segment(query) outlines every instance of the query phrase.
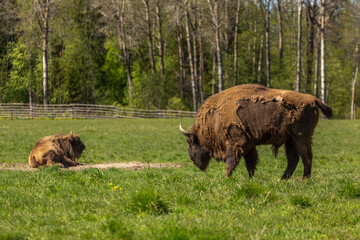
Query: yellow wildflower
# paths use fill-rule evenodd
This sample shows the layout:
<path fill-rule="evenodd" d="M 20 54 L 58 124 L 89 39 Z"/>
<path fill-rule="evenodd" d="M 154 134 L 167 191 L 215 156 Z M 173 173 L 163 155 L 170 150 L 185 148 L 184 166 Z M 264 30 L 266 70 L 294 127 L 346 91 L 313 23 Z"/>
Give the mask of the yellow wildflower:
<path fill-rule="evenodd" d="M 113 183 L 109 183 L 109 185 L 113 185 Z"/>
<path fill-rule="evenodd" d="M 358 185 L 355 181 L 354 185 L 357 186 Z"/>

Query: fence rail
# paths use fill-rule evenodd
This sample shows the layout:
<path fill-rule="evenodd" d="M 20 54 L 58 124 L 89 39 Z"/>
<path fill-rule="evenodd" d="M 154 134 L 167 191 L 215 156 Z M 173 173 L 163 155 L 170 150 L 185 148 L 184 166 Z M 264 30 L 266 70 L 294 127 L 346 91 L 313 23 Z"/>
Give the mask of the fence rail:
<path fill-rule="evenodd" d="M 109 105 L 79 104 L 50 104 L 46 106 L 38 104 L 34 104 L 0 103 L 0 119 L 105 119 L 128 118 L 194 118 L 197 113 L 190 111 L 164 110 L 151 110 L 127 108 Z"/>

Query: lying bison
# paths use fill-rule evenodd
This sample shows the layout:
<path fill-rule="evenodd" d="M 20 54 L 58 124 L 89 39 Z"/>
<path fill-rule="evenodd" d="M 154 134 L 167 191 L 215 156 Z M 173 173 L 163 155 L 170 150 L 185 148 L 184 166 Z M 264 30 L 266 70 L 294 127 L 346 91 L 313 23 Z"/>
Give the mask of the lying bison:
<path fill-rule="evenodd" d="M 300 154 L 304 167 L 304 178 L 310 177 L 313 157 L 311 147 L 312 135 L 319 120 L 319 108 L 328 119 L 332 116 L 332 109 L 315 97 L 310 95 L 288 90 L 272 89 L 254 84 L 247 84 L 236 86 L 214 95 L 208 98 L 199 110 L 193 125 L 189 129 L 189 131 L 184 130 L 180 123 L 180 130 L 187 137 L 189 157 L 201 170 L 205 170 L 211 158 L 226 161 L 226 177 L 230 176 L 243 155 L 250 178 L 254 175 L 258 159 L 256 145 L 272 144 L 275 157 L 279 147 L 284 144 L 287 158 L 287 167 L 281 179 L 289 179 L 297 166 Z"/>
<path fill-rule="evenodd" d="M 53 164 L 58 164 L 63 167 L 74 166 L 79 164 L 76 159 L 80 158 L 85 146 L 80 139 L 78 135 L 74 135 L 72 132 L 68 135 L 62 134 L 47 136 L 37 141 L 35 146 L 31 152 L 29 156 L 29 165 L 34 168 L 37 168 L 44 165 L 49 166 Z"/>

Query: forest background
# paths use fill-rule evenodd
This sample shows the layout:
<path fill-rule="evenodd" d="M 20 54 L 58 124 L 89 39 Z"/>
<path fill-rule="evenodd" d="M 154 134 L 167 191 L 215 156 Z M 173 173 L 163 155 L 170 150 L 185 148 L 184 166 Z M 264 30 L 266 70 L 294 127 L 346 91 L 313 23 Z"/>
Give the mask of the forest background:
<path fill-rule="evenodd" d="M 0 0 L 0 102 L 55 104 L 76 103 L 109 104 L 149 109 L 196 110 L 208 96 L 238 84 L 257 83 L 276 88 L 291 89 L 317 96 L 333 108 L 336 118 L 353 118 L 360 115 L 356 106 L 360 104 L 359 89 L 356 84 L 360 59 L 359 49 L 360 39 L 360 0 L 307 0 L 303 1 L 287 0 L 67 0 Z"/>

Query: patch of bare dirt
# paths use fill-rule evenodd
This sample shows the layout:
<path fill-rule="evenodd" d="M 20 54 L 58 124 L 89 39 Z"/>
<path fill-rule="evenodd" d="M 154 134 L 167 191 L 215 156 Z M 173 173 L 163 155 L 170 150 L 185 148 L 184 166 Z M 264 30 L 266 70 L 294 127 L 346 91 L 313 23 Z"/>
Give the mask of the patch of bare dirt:
<path fill-rule="evenodd" d="M 175 168 L 179 168 L 183 166 L 182 164 L 170 163 L 150 163 L 130 162 L 123 162 L 119 163 L 112 163 L 90 164 L 83 164 L 66 168 L 60 168 L 63 170 L 81 170 L 89 168 L 106 169 L 112 168 L 125 169 L 131 169 L 133 170 L 149 168 L 162 168 L 166 167 Z M 32 171 L 36 170 L 36 168 L 32 168 L 27 164 L 18 164 L 0 163 L 0 171 L 5 170 Z"/>

